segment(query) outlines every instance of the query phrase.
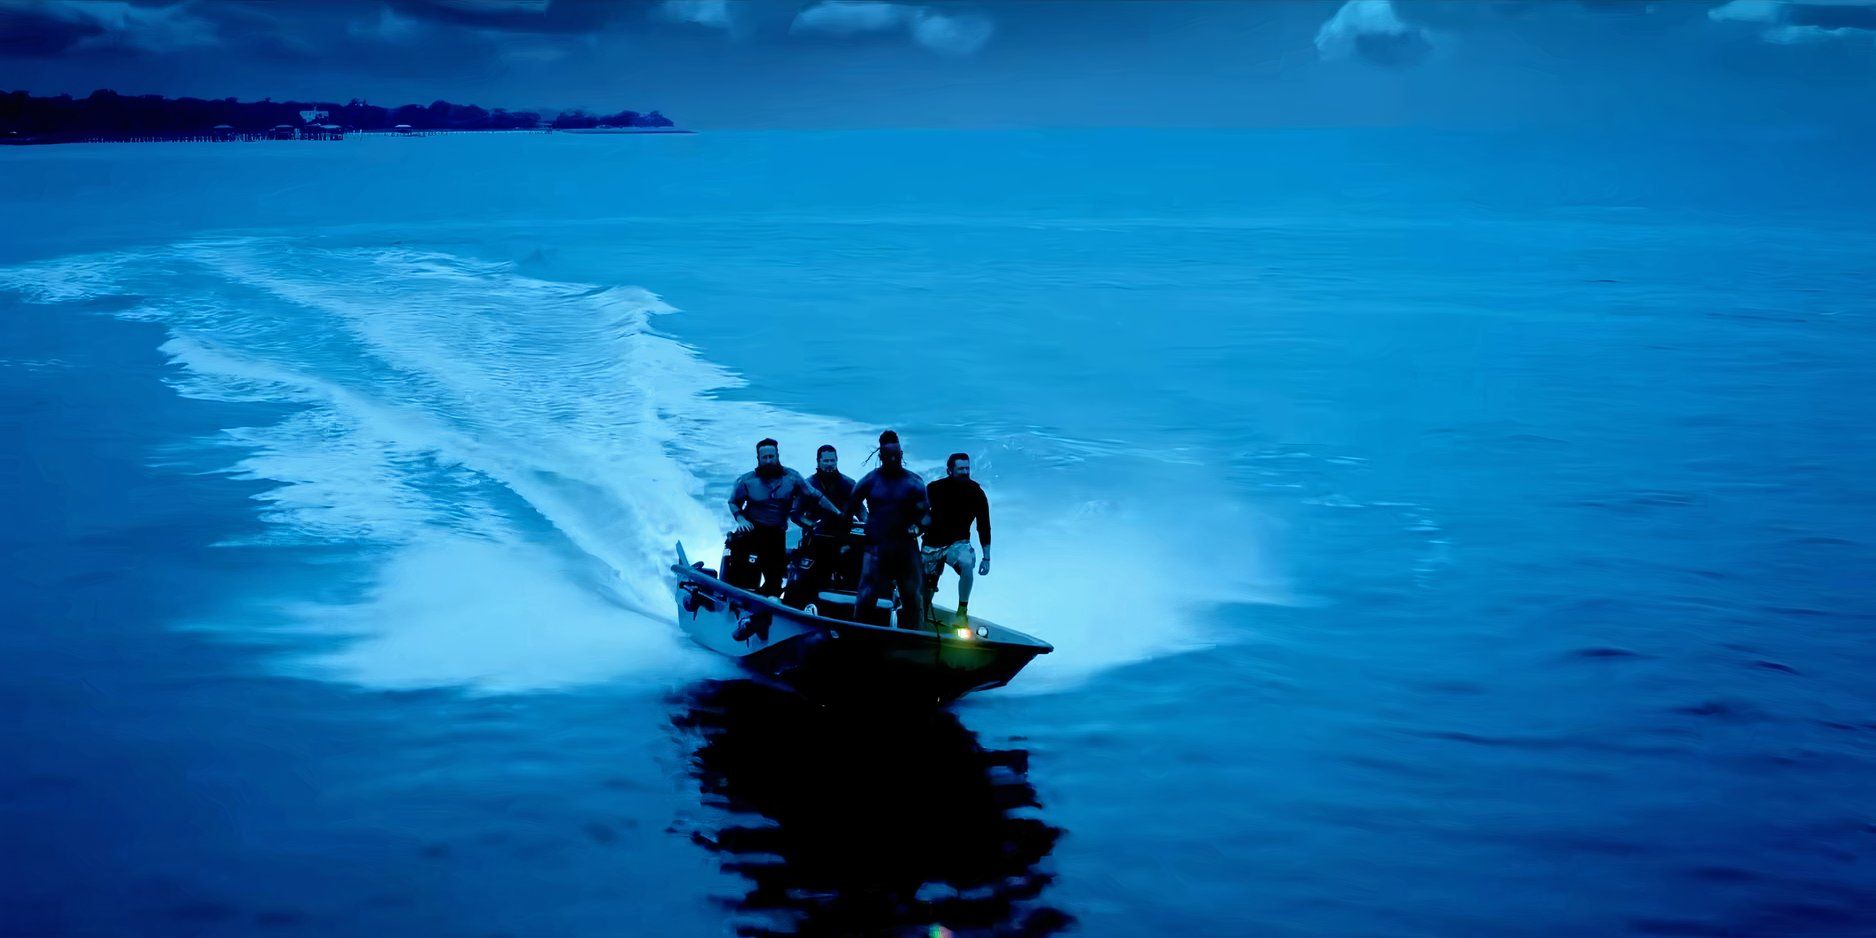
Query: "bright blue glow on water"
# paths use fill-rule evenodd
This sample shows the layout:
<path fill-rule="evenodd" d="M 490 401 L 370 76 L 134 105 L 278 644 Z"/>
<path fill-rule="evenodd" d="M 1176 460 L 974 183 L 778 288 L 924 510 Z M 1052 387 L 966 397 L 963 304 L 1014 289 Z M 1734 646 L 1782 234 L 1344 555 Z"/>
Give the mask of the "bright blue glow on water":
<path fill-rule="evenodd" d="M 1698 141 L 1551 141 L 1327 131 L 1306 133 L 760 134 L 634 139 L 491 135 L 310 144 L 72 146 L 0 152 L 0 280 L 6 629 L 0 632 L 0 825 L 21 862 L 0 893 L 25 934 L 245 934 L 267 925 L 323 934 L 713 934 L 744 926 L 819 931 L 1172 933 L 1304 935 L 1867 934 L 1876 929 L 1876 692 L 1872 692 L 1872 283 L 1869 179 L 1811 150 Z M 971 607 L 1058 645 L 1013 684 L 936 717 L 883 724 L 772 699 L 679 637 L 662 573 L 671 541 L 713 546 L 727 523 L 720 499 L 765 434 L 800 468 L 829 440 L 853 475 L 886 424 L 924 472 L 966 449 L 997 510 L 996 565 Z"/>

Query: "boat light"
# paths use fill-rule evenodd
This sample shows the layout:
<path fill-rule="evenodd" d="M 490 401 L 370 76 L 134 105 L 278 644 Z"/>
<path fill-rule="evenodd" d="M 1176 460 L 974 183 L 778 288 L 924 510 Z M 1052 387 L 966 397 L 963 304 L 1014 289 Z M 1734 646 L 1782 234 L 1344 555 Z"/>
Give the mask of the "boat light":
<path fill-rule="evenodd" d="M 972 637 L 972 631 L 968 628 L 961 627 L 956 630 L 957 636 L 961 639 L 968 639 Z"/>

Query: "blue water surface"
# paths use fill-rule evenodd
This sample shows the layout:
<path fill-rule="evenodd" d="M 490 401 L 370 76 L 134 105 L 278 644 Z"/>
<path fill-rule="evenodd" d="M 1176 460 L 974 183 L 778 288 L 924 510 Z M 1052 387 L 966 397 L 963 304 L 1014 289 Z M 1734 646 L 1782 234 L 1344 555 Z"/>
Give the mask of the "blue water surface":
<path fill-rule="evenodd" d="M 1627 140 L 1323 129 L 1318 132 L 760 133 L 633 138 L 500 134 L 310 143 L 80 145 L 0 151 L 0 500 L 0 597 L 0 838 L 10 847 L 0 932 L 24 935 L 930 934 L 1589 935 L 1876 935 L 1876 611 L 1867 584 L 1876 556 L 1874 184 L 1842 140 L 1674 136 Z M 801 468 L 829 441 L 855 476 L 881 427 L 897 427 L 923 472 L 969 450 L 996 511 L 996 563 L 971 608 L 1057 644 L 1013 684 L 936 714 L 827 712 L 751 684 L 680 637 L 664 572 L 673 540 L 710 550 L 728 523 L 721 501 L 763 435 Z"/>

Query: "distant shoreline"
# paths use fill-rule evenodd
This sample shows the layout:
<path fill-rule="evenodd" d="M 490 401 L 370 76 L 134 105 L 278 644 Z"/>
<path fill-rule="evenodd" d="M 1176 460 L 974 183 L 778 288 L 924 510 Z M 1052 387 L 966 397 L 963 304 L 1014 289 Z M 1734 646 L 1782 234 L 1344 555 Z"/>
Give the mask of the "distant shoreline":
<path fill-rule="evenodd" d="M 345 104 L 264 100 L 246 103 L 235 99 L 166 98 L 160 95 L 125 95 L 101 88 L 83 99 L 64 94 L 38 98 L 25 91 L 0 93 L 0 145 L 33 145 L 91 142 L 240 142 L 267 140 L 335 141 L 360 132 L 420 137 L 443 132 L 684 132 L 657 110 L 593 114 L 578 108 L 549 117 L 535 111 L 512 111 L 437 100 L 429 105 L 375 106 L 356 98 Z"/>
<path fill-rule="evenodd" d="M 314 136 L 280 137 L 267 132 L 116 135 L 41 135 L 30 137 L 0 136 L 0 146 L 40 146 L 94 143 L 180 143 L 203 142 L 227 143 L 266 142 L 339 142 L 350 136 L 393 137 L 422 137 L 446 135 L 499 134 L 662 135 L 695 135 L 695 130 L 672 128 L 549 128 L 484 129 L 366 130 L 344 131 Z"/>

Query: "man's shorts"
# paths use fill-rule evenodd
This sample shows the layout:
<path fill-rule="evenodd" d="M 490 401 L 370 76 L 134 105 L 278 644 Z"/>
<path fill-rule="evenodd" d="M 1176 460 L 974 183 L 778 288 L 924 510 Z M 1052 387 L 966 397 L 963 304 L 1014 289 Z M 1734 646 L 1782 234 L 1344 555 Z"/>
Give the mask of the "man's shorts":
<path fill-rule="evenodd" d="M 977 563 L 977 556 L 973 543 L 967 539 L 958 541 L 946 546 L 925 548 L 922 552 L 925 571 L 928 576 L 940 575 L 944 566 L 949 566 L 961 576 L 973 574 Z"/>

